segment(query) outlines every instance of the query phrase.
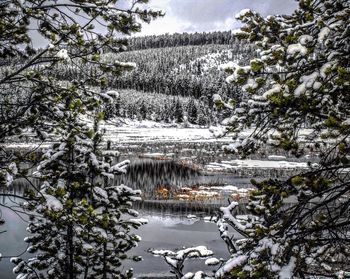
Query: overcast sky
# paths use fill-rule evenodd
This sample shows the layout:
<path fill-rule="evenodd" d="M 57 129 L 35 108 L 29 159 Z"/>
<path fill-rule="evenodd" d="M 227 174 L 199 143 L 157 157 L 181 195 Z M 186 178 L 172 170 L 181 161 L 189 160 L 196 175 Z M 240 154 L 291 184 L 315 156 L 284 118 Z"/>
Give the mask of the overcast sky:
<path fill-rule="evenodd" d="M 289 14 L 297 7 L 296 0 L 150 0 L 149 7 L 162 10 L 167 14 L 164 17 L 156 20 L 148 25 L 144 23 L 141 35 L 159 34 L 180 32 L 196 32 L 222 30 L 230 30 L 239 27 L 239 23 L 234 19 L 234 15 L 243 9 L 248 8 L 252 9 L 266 16 L 272 14 Z"/>
<path fill-rule="evenodd" d="M 142 33 L 136 33 L 137 36 L 150 35 L 156 35 L 168 33 L 172 33 L 213 31 L 225 31 L 234 29 L 239 27 L 240 23 L 235 19 L 235 15 L 244 8 L 249 8 L 258 12 L 265 16 L 272 14 L 290 14 L 297 6 L 296 0 L 151 0 L 145 7 L 160 10 L 165 12 L 165 16 L 155 20 L 148 24 L 143 24 Z M 32 37 L 34 47 L 42 47 L 48 44 L 41 36 L 34 31 L 29 32 Z M 130 7 L 131 0 L 121 0 L 118 3 L 120 8 L 126 8 Z"/>

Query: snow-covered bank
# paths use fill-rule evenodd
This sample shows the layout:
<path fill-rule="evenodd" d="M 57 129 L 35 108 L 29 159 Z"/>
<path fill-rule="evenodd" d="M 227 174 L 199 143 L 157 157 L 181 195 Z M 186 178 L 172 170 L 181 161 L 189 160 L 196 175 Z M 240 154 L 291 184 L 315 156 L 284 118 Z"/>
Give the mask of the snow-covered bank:
<path fill-rule="evenodd" d="M 104 138 L 105 142 L 109 141 L 116 144 L 135 143 L 150 143 L 173 142 L 224 142 L 228 143 L 231 141 L 230 137 L 216 138 L 212 132 L 207 127 L 203 126 L 180 123 L 166 123 L 147 120 L 138 121 L 136 120 L 118 118 L 106 121 L 101 121 L 100 128 L 105 131 Z M 33 132 L 29 128 L 21 138 L 13 138 L 9 141 L 0 145 L 12 148 L 16 147 L 21 148 L 40 148 L 49 146 L 55 140 L 52 135 L 48 134 L 44 142 L 38 142 Z M 82 120 L 86 122 L 88 126 L 93 126 L 92 120 L 86 117 L 82 117 Z"/>
<path fill-rule="evenodd" d="M 308 167 L 308 164 L 304 162 L 293 162 L 287 161 L 257 160 L 240 160 L 236 160 L 228 161 L 223 161 L 220 163 L 212 162 L 206 165 L 205 169 L 209 171 L 221 171 L 234 170 L 246 168 L 255 169 L 259 168 L 268 169 L 293 169 L 297 168 L 300 169 L 304 169 Z"/>
<path fill-rule="evenodd" d="M 262 178 L 266 179 L 271 178 L 285 178 L 289 176 L 295 175 L 301 171 L 309 168 L 308 163 L 304 161 L 305 162 L 300 162 L 280 160 L 276 161 L 268 160 L 264 159 L 260 160 L 250 160 L 252 159 L 243 160 L 235 159 L 235 160 L 216 162 L 212 162 L 204 166 L 204 173 L 212 174 L 225 173 L 232 173 L 235 177 L 258 178 Z M 316 166 L 314 162 L 313 166 Z"/>
<path fill-rule="evenodd" d="M 218 142 L 216 141 L 225 142 L 230 142 L 230 137 L 216 138 L 212 132 L 206 127 L 195 125 L 187 125 L 172 123 L 160 123 L 152 121 L 132 121 L 129 119 L 125 119 L 119 123 L 116 123 L 116 120 L 105 122 L 102 126 L 106 131 L 105 136 L 105 140 L 108 141 L 120 143 L 159 142 Z"/>

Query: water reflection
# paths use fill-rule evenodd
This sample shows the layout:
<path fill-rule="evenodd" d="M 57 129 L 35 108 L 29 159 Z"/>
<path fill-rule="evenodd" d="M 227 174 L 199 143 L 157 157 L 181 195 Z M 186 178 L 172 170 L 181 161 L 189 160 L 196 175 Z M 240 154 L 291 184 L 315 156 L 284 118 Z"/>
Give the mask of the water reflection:
<path fill-rule="evenodd" d="M 142 240 L 136 248 L 132 250 L 132 254 L 142 256 L 144 260 L 138 263 L 126 263 L 126 267 L 134 267 L 135 276 L 146 276 L 150 278 L 154 278 L 160 275 L 170 275 L 168 267 L 161 258 L 155 257 L 147 252 L 150 248 L 159 249 L 169 249 L 173 250 L 192 246 L 205 245 L 210 249 L 214 251 L 216 257 L 222 257 L 226 258 L 228 255 L 225 244 L 219 238 L 216 224 L 204 221 L 202 218 L 189 218 L 175 214 L 161 214 L 153 212 L 141 212 L 140 217 L 148 219 L 149 223 L 141 227 L 136 233 L 141 236 Z M 0 235 L 0 250 L 4 255 L 17 256 L 23 252 L 27 246 L 22 240 L 26 235 L 26 223 L 21 220 L 16 214 L 9 210 L 4 209 L 3 212 L 6 223 L 1 229 L 7 232 Z M 7 257 L 0 261 L 0 279 L 15 279 L 16 277 L 12 272 L 13 266 Z M 209 270 L 202 260 L 195 259 L 189 261 L 187 265 L 186 271 Z"/>
<path fill-rule="evenodd" d="M 233 174 L 225 174 L 223 173 L 211 175 L 205 175 L 198 171 L 174 161 L 169 160 L 133 159 L 126 174 L 115 176 L 113 183 L 116 185 L 124 184 L 135 189 L 141 189 L 145 199 L 150 199 L 155 197 L 155 192 L 153 191 L 159 187 L 176 188 L 185 186 L 202 185 L 223 185 L 228 184 L 245 187 L 249 184 L 250 178 L 239 178 Z M 30 179 L 30 182 L 24 179 L 16 179 L 10 189 L 14 194 L 23 193 L 24 189 L 32 183 L 36 187 L 40 187 L 40 182 L 36 179 Z"/>
<path fill-rule="evenodd" d="M 155 198 L 155 192 L 154 190 L 160 187 L 171 188 L 177 188 L 187 186 L 187 187 L 197 185 L 222 185 L 235 183 L 234 185 L 245 187 L 249 184 L 250 178 L 238 178 L 233 174 L 224 174 L 224 173 L 209 175 L 205 175 L 198 171 L 193 169 L 186 165 L 183 165 L 175 161 L 168 160 L 136 159 L 131 162 L 127 174 L 118 176 L 115 179 L 115 185 L 122 184 L 122 183 L 136 189 L 142 189 L 145 200 Z"/>
<path fill-rule="evenodd" d="M 141 216 L 149 220 L 148 224 L 142 227 L 136 232 L 143 238 L 138 247 L 132 251 L 136 254 L 144 257 L 144 261 L 133 265 L 136 276 L 146 276 L 150 278 L 154 278 L 161 275 L 170 275 L 168 266 L 163 259 L 151 255 L 146 251 L 151 248 L 156 249 L 167 249 L 174 250 L 194 246 L 205 245 L 214 252 L 214 256 L 218 258 L 226 258 L 229 256 L 224 242 L 220 240 L 216 224 L 208 222 L 197 218 L 189 219 L 185 216 L 171 215 L 166 214 L 150 215 L 144 212 Z M 187 261 L 185 267 L 186 272 L 202 270 L 211 270 L 211 268 L 205 265 L 203 260 L 197 259 Z"/>
<path fill-rule="evenodd" d="M 12 272 L 14 265 L 9 261 L 10 257 L 15 257 L 20 256 L 25 253 L 28 246 L 23 240 L 26 234 L 27 221 L 27 217 L 23 214 L 17 213 L 5 207 L 1 207 L 2 217 L 5 221 L 4 225 L 0 226 L 0 229 L 3 233 L 0 234 L 0 253 L 4 256 L 0 261 L 0 279 L 14 279 L 15 277 Z M 3 200 L 2 204 L 6 206 L 12 206 L 15 204 L 8 200 Z"/>
<path fill-rule="evenodd" d="M 149 223 L 136 232 L 142 237 L 142 242 L 133 252 L 144 257 L 144 261 L 137 263 L 132 263 L 136 275 L 146 275 L 153 279 L 155 274 L 168 274 L 168 268 L 162 259 L 157 258 L 147 252 L 148 248 L 163 249 L 173 249 L 192 246 L 205 245 L 216 253 L 216 257 L 227 257 L 226 247 L 219 237 L 216 225 L 212 223 L 207 223 L 202 219 L 188 219 L 184 217 L 189 213 L 197 213 L 203 217 L 211 213 L 202 209 L 198 212 L 191 210 L 179 211 L 182 215 L 169 215 L 169 210 L 159 210 L 157 206 L 147 207 L 143 206 L 138 208 L 143 211 L 141 216 L 149 219 Z M 172 187 L 189 186 L 193 185 L 234 183 L 236 185 L 243 185 L 248 183 L 248 179 L 238 179 L 230 175 L 223 175 L 205 176 L 190 168 L 172 161 L 157 161 L 149 159 L 137 159 L 132 162 L 126 175 L 117 176 L 113 182 L 117 185 L 123 183 L 134 188 L 141 189 L 144 194 L 144 198 L 154 198 L 154 188 L 161 185 Z M 26 235 L 26 222 L 11 210 L 2 207 L 3 218 L 6 222 L 0 229 L 7 232 L 0 234 L 0 253 L 6 256 L 17 256 L 27 249 L 27 244 L 22 240 Z M 16 277 L 12 272 L 13 267 L 8 258 L 3 258 L 0 262 L 0 279 L 12 279 Z M 28 181 L 21 179 L 17 179 L 9 190 L 15 194 L 21 194 L 29 185 Z M 189 266 L 192 271 L 208 269 L 201 260 L 191 260 Z M 13 206 L 12 202 L 3 198 L 2 203 Z M 39 187 L 39 181 L 32 180 L 33 185 Z"/>
<path fill-rule="evenodd" d="M 191 168 L 184 166 L 173 161 L 161 161 L 149 159 L 143 159 L 141 160 L 133 160 L 129 167 L 127 174 L 116 176 L 115 183 L 117 185 L 122 183 L 131 187 L 141 189 L 147 197 L 152 196 L 153 190 L 157 187 L 161 186 L 172 187 L 177 187 L 185 185 L 197 179 L 199 173 Z"/>

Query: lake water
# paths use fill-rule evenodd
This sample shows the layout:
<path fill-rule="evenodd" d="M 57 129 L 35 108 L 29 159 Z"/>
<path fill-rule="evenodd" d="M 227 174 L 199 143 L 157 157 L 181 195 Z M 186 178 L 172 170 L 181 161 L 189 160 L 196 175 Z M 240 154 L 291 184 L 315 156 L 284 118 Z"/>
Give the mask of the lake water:
<path fill-rule="evenodd" d="M 185 216 L 162 214 L 154 212 L 141 212 L 141 217 L 148 219 L 149 223 L 143 226 L 135 232 L 141 236 L 142 240 L 137 247 L 132 250 L 132 254 L 143 256 L 143 261 L 135 263 L 130 263 L 124 262 L 126 267 L 133 267 L 135 277 L 144 276 L 151 278 L 170 275 L 168 266 L 162 258 L 153 256 L 147 251 L 150 249 L 168 249 L 172 250 L 179 249 L 186 247 L 205 245 L 214 252 L 214 256 L 218 258 L 227 258 L 228 254 L 224 242 L 220 239 L 217 228 L 215 223 L 206 222 L 202 219 L 189 219 Z M 3 217 L 7 222 L 0 228 L 4 233 L 0 235 L 0 250 L 4 256 L 17 256 L 24 252 L 27 246 L 22 240 L 26 235 L 25 229 L 27 224 L 13 212 L 3 208 Z M 16 277 L 12 272 L 14 265 L 10 263 L 8 258 L 3 258 L 0 262 L 0 279 L 15 279 Z M 187 271 L 210 270 L 210 268 L 204 265 L 204 261 L 199 259 L 189 260 L 185 270 Z"/>
<path fill-rule="evenodd" d="M 168 266 L 162 258 L 154 256 L 147 251 L 151 249 L 168 249 L 173 250 L 185 247 L 204 245 L 213 250 L 217 258 L 227 258 L 228 254 L 224 242 L 220 239 L 216 224 L 205 222 L 203 218 L 189 219 L 184 214 L 172 213 L 167 210 L 151 209 L 149 211 L 141 210 L 140 216 L 149 220 L 148 224 L 143 226 L 135 232 L 143 239 L 136 248 L 132 250 L 133 254 L 142 256 L 144 260 L 137 263 L 125 263 L 125 267 L 133 267 L 135 276 L 145 276 L 151 278 L 170 275 Z M 200 184 L 224 184 L 229 182 L 244 185 L 248 183 L 248 179 L 235 178 L 231 175 L 219 174 L 211 176 L 206 176 L 170 161 L 156 161 L 147 159 L 137 161 L 131 164 L 128 174 L 116 177 L 115 184 L 125 183 L 137 189 L 137 185 L 142 185 L 142 189 L 148 198 L 152 198 L 152 191 L 155 186 L 166 185 L 176 187 Z M 0 253 L 9 258 L 3 258 L 0 262 L 0 279 L 15 279 L 16 277 L 12 272 L 14 265 L 8 261 L 10 257 L 19 256 L 23 253 L 25 257 L 31 256 L 24 253 L 27 247 L 23 240 L 26 235 L 26 224 L 25 217 L 6 208 L 2 208 L 2 218 L 7 221 L 0 229 L 5 232 L 0 235 Z M 210 267 L 205 266 L 203 260 L 196 259 L 189 261 L 186 271 L 210 270 Z M 25 181 L 21 180 L 14 189 L 19 193 L 26 187 Z M 9 205 L 14 204 L 9 199 L 1 202 Z M 204 217 L 204 212 L 200 210 L 201 217 Z"/>
<path fill-rule="evenodd" d="M 226 258 L 229 256 L 224 242 L 220 239 L 216 224 L 208 222 L 204 222 L 203 219 L 199 220 L 190 220 L 185 217 L 160 215 L 151 215 L 144 214 L 149 221 L 149 223 L 136 232 L 142 237 L 142 240 L 137 248 L 133 250 L 136 254 L 144 257 L 144 261 L 133 265 L 136 276 L 145 275 L 151 278 L 157 275 L 170 275 L 168 266 L 162 258 L 150 255 L 147 251 L 149 249 L 168 249 L 173 250 L 185 247 L 189 247 L 202 245 L 206 246 L 214 252 L 214 256 L 218 258 Z M 185 271 L 189 271 L 194 272 L 200 270 L 210 270 L 210 267 L 204 266 L 204 260 L 199 259 L 189 260 L 185 266 Z"/>

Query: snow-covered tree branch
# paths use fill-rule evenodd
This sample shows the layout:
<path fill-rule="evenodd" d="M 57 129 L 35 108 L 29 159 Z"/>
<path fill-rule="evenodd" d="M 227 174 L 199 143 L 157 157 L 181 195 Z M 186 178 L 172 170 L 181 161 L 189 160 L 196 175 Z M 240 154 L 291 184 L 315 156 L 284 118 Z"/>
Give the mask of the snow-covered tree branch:
<path fill-rule="evenodd" d="M 225 149 L 246 156 L 267 145 L 283 149 L 298 157 L 304 154 L 319 153 L 319 163 L 310 163 L 308 170 L 285 181 L 271 179 L 263 182 L 251 181 L 257 189 L 251 195 L 248 208 L 255 219 L 250 220 L 244 227 L 240 224 L 228 208 L 223 212 L 223 219 L 239 232 L 243 231 L 245 235 L 244 239 L 232 243 L 232 258 L 217 272 L 217 277 L 231 276 L 235 278 L 306 278 L 313 275 L 335 277 L 350 271 L 347 261 L 349 254 L 348 238 L 350 221 L 348 197 L 350 193 L 349 180 L 349 128 L 350 106 L 348 92 L 350 88 L 349 53 L 350 40 L 349 31 L 350 6 L 348 1 L 306 1 L 300 0 L 299 9 L 289 16 L 271 16 L 264 18 L 257 13 L 246 9 L 236 16 L 245 24 L 242 28 L 234 32 L 235 36 L 247 39 L 255 43 L 257 50 L 257 57 L 251 60 L 249 65 L 232 64 L 224 67 L 229 74 L 227 82 L 241 85 L 244 91 L 241 101 L 234 110 L 232 117 L 226 120 L 227 132 L 234 134 L 235 141 Z M 250 136 L 244 139 L 239 133 L 249 128 L 254 128 Z M 306 138 L 299 135 L 302 128 L 309 134 Z"/>

